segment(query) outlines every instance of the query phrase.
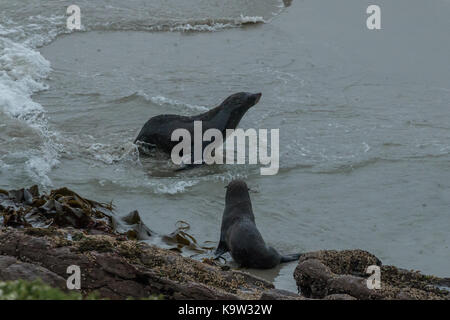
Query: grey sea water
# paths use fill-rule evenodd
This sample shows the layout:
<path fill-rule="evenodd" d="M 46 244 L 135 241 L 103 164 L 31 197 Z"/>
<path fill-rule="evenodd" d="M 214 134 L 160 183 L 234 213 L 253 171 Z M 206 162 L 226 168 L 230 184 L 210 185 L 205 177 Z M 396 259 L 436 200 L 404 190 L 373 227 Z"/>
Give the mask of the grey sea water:
<path fill-rule="evenodd" d="M 244 178 L 250 187 L 257 224 L 266 242 L 285 253 L 325 249 L 361 248 L 373 252 L 385 263 L 447 277 L 450 266 L 450 111 L 450 1 L 377 1 L 381 8 L 382 30 L 370 31 L 366 27 L 368 1 L 294 0 L 289 7 L 279 0 L 186 0 L 76 1 L 81 10 L 82 31 L 67 31 L 65 12 L 71 1 L 20 1 L 0 0 L 0 188 L 18 188 L 37 183 L 43 190 L 67 185 L 86 197 L 115 203 L 120 215 L 137 209 L 148 226 L 160 233 L 173 232 L 176 221 L 183 220 L 191 225 L 190 233 L 200 241 L 218 241 L 226 184 L 234 178 Z M 147 119 L 161 113 L 196 114 L 217 105 L 227 96 L 238 91 L 262 92 L 262 99 L 241 121 L 240 128 L 280 128 L 280 170 L 276 176 L 260 176 L 258 166 L 238 165 L 214 166 L 174 174 L 168 159 L 140 159 L 132 142 Z M 296 291 L 292 275 L 295 262 L 269 271 L 251 271 L 274 282 L 277 287 Z"/>

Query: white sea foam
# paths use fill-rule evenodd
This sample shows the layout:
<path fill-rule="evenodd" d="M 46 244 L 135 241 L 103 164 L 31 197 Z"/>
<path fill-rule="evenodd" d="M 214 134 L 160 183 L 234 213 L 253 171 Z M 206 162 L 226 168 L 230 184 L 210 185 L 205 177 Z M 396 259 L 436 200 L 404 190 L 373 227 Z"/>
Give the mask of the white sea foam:
<path fill-rule="evenodd" d="M 193 24 L 187 23 L 185 24 L 177 25 L 169 28 L 171 29 L 168 29 L 172 32 L 193 32 L 191 31 L 200 32 L 213 32 L 229 28 L 235 27 L 237 26 L 231 23 L 225 23 L 203 24 Z"/>
<path fill-rule="evenodd" d="M 47 76 L 50 71 L 50 63 L 41 56 L 40 53 L 8 39 L 1 38 L 0 41 L 0 106 L 3 112 L 13 117 L 26 121 L 31 125 L 36 126 L 40 126 L 43 120 L 38 116 L 44 111 L 42 106 L 32 100 L 31 95 L 35 92 L 48 88 L 40 81 Z"/>
<path fill-rule="evenodd" d="M 109 165 L 120 162 L 125 161 L 130 161 L 135 164 L 139 164 L 139 153 L 136 145 L 130 142 L 119 147 L 106 144 L 96 143 L 91 144 L 90 146 L 86 148 L 88 153 L 96 160 L 104 163 Z M 83 148 L 85 146 L 80 146 Z"/>
<path fill-rule="evenodd" d="M 257 24 L 266 22 L 263 17 L 259 16 L 246 16 L 242 15 L 238 18 L 221 19 L 216 21 L 200 21 L 178 24 L 169 28 L 169 31 L 176 32 L 176 31 L 185 32 L 214 32 L 219 31 L 230 28 L 234 28 L 249 24 Z"/>
<path fill-rule="evenodd" d="M 168 194 L 172 194 L 183 193 L 186 189 L 191 187 L 199 183 L 199 181 L 197 180 L 190 180 L 188 181 L 179 181 L 171 183 L 162 183 L 157 185 L 155 189 L 155 193 Z"/>
<path fill-rule="evenodd" d="M 23 170 L 34 182 L 47 186 L 51 186 L 52 182 L 49 176 L 53 168 L 59 165 L 61 153 L 72 154 L 67 138 L 62 136 L 49 125 L 44 107 L 38 103 L 32 100 L 32 95 L 37 92 L 48 89 L 44 81 L 51 72 L 51 64 L 35 48 L 48 44 L 60 34 L 70 32 L 65 27 L 66 15 L 54 15 L 46 16 L 38 14 L 30 16 L 20 22 L 16 22 L 5 16 L 1 16 L 0 35 L 0 112 L 12 119 L 16 119 L 36 131 L 40 143 L 29 149 L 23 151 L 27 155 L 20 161 L 23 165 Z M 137 31 L 141 28 L 164 31 L 185 31 L 212 32 L 251 24 L 266 23 L 261 16 L 242 16 L 235 18 L 223 18 L 214 20 L 206 19 L 165 23 L 157 23 L 152 26 L 137 24 Z M 131 149 L 120 153 L 110 145 L 96 145 L 91 143 L 84 145 L 83 151 L 92 154 L 95 160 L 108 164 L 112 164 L 127 159 L 139 159 Z M 168 105 L 191 110 L 203 112 L 209 110 L 207 107 L 183 102 L 160 95 L 150 96 L 142 92 L 135 93 L 152 103 L 162 106 Z M 155 192 L 172 194 L 182 192 L 198 182 L 180 182 L 165 184 L 161 181 L 153 186 Z M 98 24 L 92 23 L 84 31 L 106 28 L 108 30 L 128 30 L 136 24 L 131 20 L 127 20 L 112 26 L 103 21 Z M 2 161 L 1 165 L 5 168 L 6 164 Z"/>
<path fill-rule="evenodd" d="M 266 22 L 263 17 L 259 16 L 245 16 L 241 14 L 240 18 L 236 19 L 235 18 L 235 23 L 238 24 L 247 24 L 251 23 L 255 24 L 260 23 L 264 23 Z"/>
<path fill-rule="evenodd" d="M 143 187 L 150 192 L 156 194 L 165 194 L 172 195 L 186 192 L 186 190 L 198 184 L 202 179 L 183 180 L 167 179 L 150 179 L 144 176 L 140 172 L 137 176 L 130 172 L 127 172 L 127 175 L 119 175 L 114 179 L 110 179 L 110 177 L 99 179 L 98 183 L 103 186 L 107 185 L 110 183 L 119 186 L 128 190 L 133 189 L 138 189 L 142 191 Z"/>
<path fill-rule="evenodd" d="M 181 107 L 193 110 L 206 111 L 210 110 L 207 107 L 203 106 L 190 104 L 178 101 L 178 100 L 168 98 L 161 95 L 154 96 L 150 96 L 145 93 L 141 91 L 140 91 L 136 94 L 142 97 L 146 100 L 161 106 L 166 105 L 170 105 L 178 107 Z"/>
<path fill-rule="evenodd" d="M 25 164 L 25 170 L 36 183 L 40 183 L 44 185 L 51 185 L 51 181 L 48 176 L 51 169 L 59 163 L 58 156 L 61 146 L 56 143 L 53 138 L 57 133 L 49 131 L 48 123 L 45 114 L 45 110 L 40 104 L 33 101 L 31 97 L 33 93 L 47 89 L 47 86 L 42 82 L 48 75 L 51 70 L 50 63 L 38 52 L 32 48 L 24 44 L 2 37 L 0 40 L 0 111 L 8 116 L 19 120 L 36 130 L 42 140 L 42 144 L 39 148 L 37 152 L 30 151 L 29 157 Z M 16 34 L 18 30 L 9 30 L 2 26 L 0 32 L 4 34 Z"/>

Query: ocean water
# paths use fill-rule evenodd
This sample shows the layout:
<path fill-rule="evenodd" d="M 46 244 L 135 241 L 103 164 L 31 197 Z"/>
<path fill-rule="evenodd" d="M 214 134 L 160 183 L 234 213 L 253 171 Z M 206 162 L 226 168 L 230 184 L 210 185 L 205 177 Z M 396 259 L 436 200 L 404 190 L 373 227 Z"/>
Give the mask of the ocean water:
<path fill-rule="evenodd" d="M 450 260 L 450 63 L 450 1 L 440 0 L 425 3 L 419 0 L 380 1 L 382 30 L 370 31 L 366 27 L 368 1 L 297 0 L 284 2 L 276 0 L 184 0 L 76 1 L 81 10 L 81 31 L 69 31 L 66 26 L 68 1 L 0 1 L 0 187 L 7 189 L 38 184 L 44 190 L 62 186 L 71 187 L 84 196 L 116 204 L 118 215 L 137 209 L 149 228 L 161 233 L 173 232 L 177 221 L 182 220 L 191 224 L 190 232 L 199 242 L 218 241 L 225 194 L 224 186 L 234 178 L 244 178 L 249 185 L 257 224 L 266 242 L 285 253 L 327 249 L 361 248 L 376 254 L 383 262 L 440 276 L 449 276 Z M 132 142 L 148 118 L 163 113 L 194 115 L 217 105 L 229 95 L 239 91 L 262 92 L 262 100 L 243 117 L 240 128 L 280 129 L 280 170 L 276 176 L 261 176 L 258 165 L 213 166 L 175 173 L 168 158 L 140 158 Z M 274 282 L 277 287 L 296 291 L 292 273 L 296 264 L 290 263 L 271 270 L 249 270 Z"/>

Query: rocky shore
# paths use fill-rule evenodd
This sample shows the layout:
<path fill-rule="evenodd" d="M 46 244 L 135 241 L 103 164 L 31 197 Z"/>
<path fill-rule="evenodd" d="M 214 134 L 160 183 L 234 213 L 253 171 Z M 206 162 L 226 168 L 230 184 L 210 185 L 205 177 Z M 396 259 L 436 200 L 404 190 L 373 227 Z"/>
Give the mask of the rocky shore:
<path fill-rule="evenodd" d="M 54 190 L 47 194 L 40 194 L 37 186 L 26 189 L 5 191 L 0 189 L 0 282 L 22 279 L 32 281 L 38 278 L 52 287 L 66 290 L 67 268 L 73 264 L 81 268 L 81 293 L 85 296 L 95 292 L 99 298 L 117 299 L 159 297 L 166 299 L 290 299 L 304 300 L 311 299 L 450 299 L 450 279 L 423 275 L 417 271 L 411 271 L 383 265 L 377 257 L 363 250 L 347 250 L 341 251 L 327 250 L 302 254 L 292 280 L 296 282 L 299 292 L 294 293 L 276 289 L 271 283 L 242 271 L 233 270 L 217 261 L 206 259 L 199 261 L 184 257 L 177 251 L 159 248 L 140 241 L 153 236 L 153 232 L 141 222 L 138 213 L 134 212 L 119 220 L 114 214 L 112 204 L 105 204 L 86 199 L 66 188 Z M 366 282 L 369 275 L 365 271 L 369 265 L 379 266 L 381 273 L 381 289 L 369 289 Z M 196 243 L 181 231 L 166 237 L 170 241 L 195 248 Z"/>

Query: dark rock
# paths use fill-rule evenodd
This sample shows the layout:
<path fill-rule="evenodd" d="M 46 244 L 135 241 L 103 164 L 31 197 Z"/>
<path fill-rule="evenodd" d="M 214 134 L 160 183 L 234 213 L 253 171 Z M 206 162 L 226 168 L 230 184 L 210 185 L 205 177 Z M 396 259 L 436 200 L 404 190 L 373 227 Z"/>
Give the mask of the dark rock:
<path fill-rule="evenodd" d="M 349 275 L 341 275 L 329 280 L 327 287 L 327 294 L 347 294 L 356 298 L 365 300 L 372 299 L 380 299 L 383 297 L 376 290 L 367 288 L 367 282 L 365 278 Z"/>
<path fill-rule="evenodd" d="M 11 280 L 20 279 L 33 280 L 39 278 L 52 286 L 66 289 L 67 267 L 73 265 L 80 266 L 82 293 L 98 292 L 101 297 L 113 299 L 144 298 L 154 295 L 161 295 L 167 299 L 247 299 L 302 300 L 311 298 L 333 300 L 370 299 L 450 299 L 448 288 L 450 283 L 448 278 L 443 279 L 391 266 L 384 266 L 376 256 L 363 250 L 325 250 L 303 254 L 294 273 L 294 277 L 301 295 L 275 288 L 270 282 L 241 271 L 232 270 L 212 259 L 205 258 L 202 262 L 183 257 L 174 251 L 159 248 L 135 241 L 149 238 L 155 234 L 142 221 L 138 212 L 134 211 L 122 218 L 114 216 L 112 204 L 104 204 L 87 199 L 66 188 L 53 190 L 47 195 L 40 195 L 37 186 L 26 189 L 6 191 L 0 189 L 0 221 L 6 228 L 0 229 L 0 280 Z M 198 244 L 194 237 L 188 234 L 189 224 L 180 221 L 176 231 L 160 238 L 168 244 L 174 245 L 173 250 L 186 249 L 201 252 L 212 249 Z M 366 269 L 371 265 L 379 266 L 381 271 L 381 289 L 368 289 Z"/>
<path fill-rule="evenodd" d="M 357 299 L 449 299 L 449 292 L 439 288 L 439 284 L 444 280 L 436 277 L 423 275 L 419 272 L 400 269 L 393 266 L 383 266 L 380 260 L 375 256 L 363 250 L 346 250 L 340 251 L 332 250 L 328 251 L 324 250 L 304 254 L 300 257 L 298 266 L 295 270 L 294 275 L 299 291 L 305 296 L 318 299 L 327 299 L 350 296 Z M 381 278 L 381 289 L 368 289 L 367 279 L 370 275 L 365 272 L 370 265 L 380 266 Z"/>
<path fill-rule="evenodd" d="M 368 266 L 373 265 L 381 266 L 381 261 L 376 256 L 366 251 L 357 249 L 355 250 L 344 250 L 340 251 L 334 250 L 324 250 L 306 253 L 299 258 L 299 263 L 311 259 L 317 259 L 321 261 L 330 268 L 331 272 L 338 274 L 351 274 L 366 275 L 365 272 Z"/>
<path fill-rule="evenodd" d="M 81 289 L 84 295 L 95 291 L 102 297 L 113 299 L 142 298 L 161 294 L 167 299 L 258 299 L 264 291 L 272 289 L 273 285 L 243 272 L 225 271 L 218 267 L 183 257 L 169 250 L 161 249 L 131 240 L 120 240 L 114 235 L 84 235 L 71 241 L 66 240 L 68 234 L 71 230 L 57 229 L 52 235 L 8 228 L 0 231 L 0 280 L 31 279 L 39 277 L 45 282 L 57 287 L 65 289 L 68 265 L 78 265 L 81 270 Z"/>
<path fill-rule="evenodd" d="M 324 297 L 324 300 L 357 300 L 356 298 L 351 296 L 347 294 L 332 294 Z"/>
<path fill-rule="evenodd" d="M 329 268 L 320 261 L 316 259 L 311 259 L 303 261 L 301 259 L 294 273 L 294 277 L 296 280 L 298 288 L 300 293 L 308 297 L 317 298 L 322 298 L 327 295 L 328 291 L 328 281 L 334 277 L 334 275 Z"/>
<path fill-rule="evenodd" d="M 289 291 L 277 289 L 272 289 L 266 291 L 261 294 L 260 300 L 308 300 L 308 299 L 300 295 L 293 293 Z"/>
<path fill-rule="evenodd" d="M 46 283 L 54 287 L 59 287 L 63 289 L 66 282 L 63 278 L 52 272 L 38 265 L 33 264 L 20 261 L 13 257 L 7 256 L 0 256 L 0 281 L 8 281 L 12 280 L 21 279 L 31 281 L 38 279 L 40 279 Z"/>

